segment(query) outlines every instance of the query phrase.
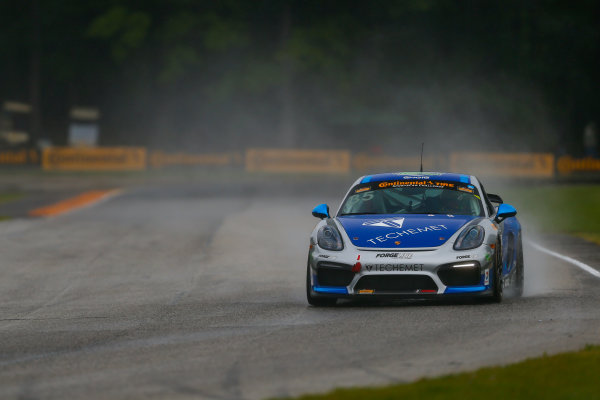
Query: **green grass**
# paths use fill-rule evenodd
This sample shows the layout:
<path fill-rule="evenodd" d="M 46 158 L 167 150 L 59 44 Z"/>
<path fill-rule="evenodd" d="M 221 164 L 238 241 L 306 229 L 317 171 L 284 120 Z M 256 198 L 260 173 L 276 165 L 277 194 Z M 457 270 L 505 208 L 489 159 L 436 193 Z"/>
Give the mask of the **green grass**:
<path fill-rule="evenodd" d="M 600 244 L 600 185 L 594 184 L 579 184 L 575 185 L 548 185 L 521 187 L 499 190 L 505 202 L 512 204 L 517 208 L 520 220 L 525 224 L 529 224 L 528 228 L 532 228 L 541 232 L 574 234 L 588 240 L 594 241 Z"/>
<path fill-rule="evenodd" d="M 17 192 L 0 192 L 0 204 L 1 204 L 17 200 L 24 196 L 22 195 L 24 194 Z M 0 215 L 0 222 L 3 221 L 11 219 L 11 217 L 2 215 Z"/>
<path fill-rule="evenodd" d="M 0 192 L 0 204 L 1 204 L 13 201 L 20 199 L 23 195 L 22 193 L 16 192 Z"/>
<path fill-rule="evenodd" d="M 297 398 L 305 400 L 339 400 L 368 399 L 372 400 L 409 399 L 430 399 L 459 400 L 480 398 L 490 400 L 523 399 L 600 399 L 600 385 L 597 380 L 600 375 L 600 346 L 588 346 L 581 351 L 537 358 L 506 366 L 485 368 L 472 372 L 449 375 L 436 378 L 425 378 L 413 383 L 395 385 L 377 388 L 339 389 L 323 395 L 308 395 Z"/>

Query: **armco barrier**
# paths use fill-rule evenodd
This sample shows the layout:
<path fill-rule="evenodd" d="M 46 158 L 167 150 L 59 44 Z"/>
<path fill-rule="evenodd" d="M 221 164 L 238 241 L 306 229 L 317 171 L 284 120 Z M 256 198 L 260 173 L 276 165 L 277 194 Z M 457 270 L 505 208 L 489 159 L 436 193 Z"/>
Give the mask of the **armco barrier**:
<path fill-rule="evenodd" d="M 600 173 L 600 159 L 591 158 L 591 157 L 579 159 L 575 159 L 570 156 L 561 156 L 557 161 L 557 170 L 560 176 L 566 176 L 570 175 L 574 173 Z"/>
<path fill-rule="evenodd" d="M 38 150 L 33 149 L 21 149 L 17 150 L 0 150 L 0 165 L 20 165 L 39 164 L 40 159 Z"/>
<path fill-rule="evenodd" d="M 161 151 L 153 151 L 149 153 L 148 159 L 149 165 L 154 168 L 159 168 L 171 166 L 212 166 L 221 167 L 242 164 L 242 156 L 239 152 L 221 153 L 207 153 L 201 154 L 177 152 L 178 153 L 168 153 Z"/>
<path fill-rule="evenodd" d="M 46 170 L 95 171 L 121 171 L 144 170 L 146 167 L 146 149 L 139 147 L 92 147 L 88 148 L 84 147 L 51 147 L 43 150 L 42 155 L 42 168 Z"/>
<path fill-rule="evenodd" d="M 451 153 L 449 160 L 449 170 L 451 171 L 491 177 L 530 178 L 554 178 L 555 159 L 553 154 L 545 153 L 460 153 Z"/>
<path fill-rule="evenodd" d="M 253 172 L 287 172 L 300 173 L 304 172 L 325 173 L 345 173 L 350 171 L 350 152 L 345 150 L 301 150 L 279 149 L 248 149 L 246 152 L 246 170 Z"/>

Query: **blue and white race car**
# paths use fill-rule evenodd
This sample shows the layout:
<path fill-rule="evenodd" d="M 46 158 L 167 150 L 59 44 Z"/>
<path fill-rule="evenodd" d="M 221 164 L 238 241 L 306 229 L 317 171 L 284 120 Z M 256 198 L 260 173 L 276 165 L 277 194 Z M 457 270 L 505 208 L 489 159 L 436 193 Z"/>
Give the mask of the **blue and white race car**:
<path fill-rule="evenodd" d="M 523 293 L 524 273 L 521 227 L 514 207 L 503 203 L 500 196 L 486 193 L 483 186 L 476 177 L 462 174 L 431 172 L 401 172 L 365 176 L 360 178 L 352 185 L 335 216 L 331 216 L 327 204 L 318 205 L 313 211 L 313 215 L 321 219 L 311 234 L 307 267 L 306 288 L 308 303 L 314 306 L 334 305 L 339 298 L 397 298 L 410 297 L 425 298 L 461 296 L 482 296 L 497 302 L 502 300 L 504 287 L 510 287 L 517 297 Z"/>

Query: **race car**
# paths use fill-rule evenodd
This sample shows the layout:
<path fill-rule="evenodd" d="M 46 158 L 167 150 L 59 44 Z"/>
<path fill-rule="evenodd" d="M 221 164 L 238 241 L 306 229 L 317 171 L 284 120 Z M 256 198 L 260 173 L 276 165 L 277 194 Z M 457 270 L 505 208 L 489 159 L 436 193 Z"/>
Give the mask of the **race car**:
<path fill-rule="evenodd" d="M 328 204 L 319 204 L 311 213 L 320 220 L 311 234 L 306 275 L 306 291 L 308 303 L 313 306 L 332 306 L 340 299 L 376 298 L 381 299 L 408 298 L 449 298 L 458 296 L 481 297 L 498 303 L 502 300 L 505 287 L 517 296 L 523 293 L 524 271 L 521 227 L 514 207 L 504 203 L 499 195 L 486 193 L 482 184 L 475 176 L 452 173 L 430 172 L 399 172 L 364 176 L 356 180 L 347 193 L 335 216 L 330 215 Z"/>

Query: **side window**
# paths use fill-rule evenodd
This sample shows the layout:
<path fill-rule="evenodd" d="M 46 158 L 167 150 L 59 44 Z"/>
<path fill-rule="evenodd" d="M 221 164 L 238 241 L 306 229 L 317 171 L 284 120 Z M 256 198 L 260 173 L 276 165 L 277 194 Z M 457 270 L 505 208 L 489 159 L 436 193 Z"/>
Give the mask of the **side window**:
<path fill-rule="evenodd" d="M 488 198 L 487 194 L 483 185 L 481 181 L 479 181 L 479 184 L 481 188 L 482 192 L 483 199 L 488 209 L 489 213 L 490 216 L 495 214 L 495 209 L 494 207 Z"/>

